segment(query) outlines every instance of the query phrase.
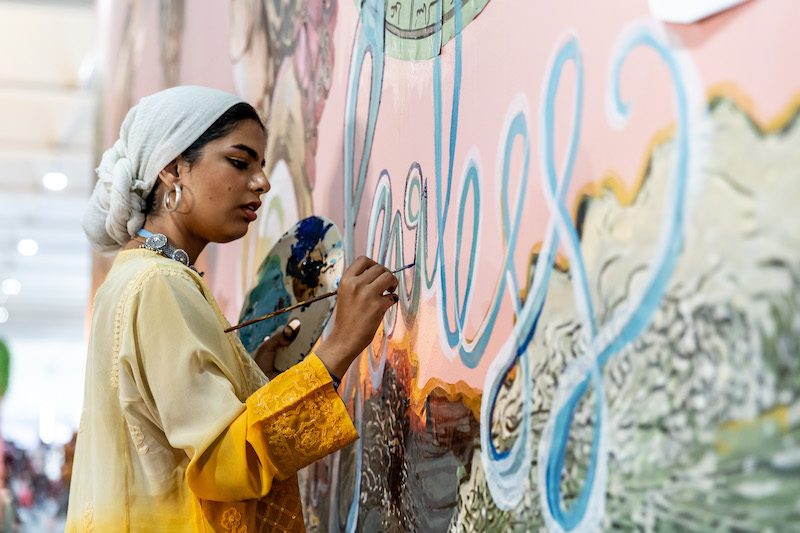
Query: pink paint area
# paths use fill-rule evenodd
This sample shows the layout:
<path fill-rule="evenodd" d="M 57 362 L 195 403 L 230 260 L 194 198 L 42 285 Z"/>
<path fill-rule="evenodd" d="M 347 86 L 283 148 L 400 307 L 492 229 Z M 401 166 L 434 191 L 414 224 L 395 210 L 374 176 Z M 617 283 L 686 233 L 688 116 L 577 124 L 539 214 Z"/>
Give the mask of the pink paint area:
<path fill-rule="evenodd" d="M 706 103 L 708 92 L 721 84 L 732 84 L 750 98 L 757 114 L 767 120 L 782 111 L 800 89 L 800 71 L 788 63 L 800 53 L 800 41 L 786 39 L 797 20 L 796 8 L 784 2 L 762 0 L 750 2 L 691 26 L 666 25 L 650 20 L 646 2 L 610 2 L 591 4 L 574 1 L 557 3 L 494 1 L 463 31 L 462 72 L 450 215 L 444 236 L 449 268 L 453 269 L 460 184 L 468 161 L 474 160 L 480 169 L 481 201 L 478 264 L 474 276 L 475 291 L 468 316 L 466 337 L 475 336 L 494 297 L 505 252 L 500 195 L 501 155 L 508 119 L 520 110 L 526 115 L 530 144 L 529 175 L 521 230 L 513 258 L 520 283 L 524 283 L 531 248 L 541 242 L 550 215 L 541 188 L 542 141 L 540 131 L 546 77 L 559 46 L 572 35 L 579 41 L 583 63 L 583 109 L 579 146 L 567 205 L 574 211 L 582 187 L 612 177 L 629 190 L 635 190 L 648 161 L 650 148 L 675 125 L 674 95 L 668 68 L 653 49 L 638 48 L 629 55 L 621 71 L 621 97 L 632 107 L 628 123 L 620 131 L 610 126 L 605 106 L 611 86 L 610 69 L 614 48 L 632 25 L 644 22 L 663 28 L 674 50 L 685 54 L 700 76 L 686 89 Z M 436 221 L 434 151 L 433 60 L 413 62 L 386 58 L 379 113 L 364 194 L 357 219 L 355 247 L 357 254 L 366 253 L 367 231 L 373 194 L 381 172 L 390 175 L 394 209 L 402 209 L 404 185 L 412 163 L 419 163 L 429 188 L 429 221 Z M 342 52 L 335 62 L 332 87 L 318 130 L 317 185 L 314 191 L 315 209 L 341 223 L 343 130 L 345 100 L 358 11 L 347 1 L 340 5 L 334 45 Z M 452 383 L 462 380 L 480 389 L 488 365 L 510 332 L 515 317 L 507 294 L 485 355 L 475 369 L 469 369 L 440 343 L 430 343 L 430 336 L 439 321 L 435 294 L 428 294 L 418 312 L 419 336 L 426 349 L 420 351 L 420 386 L 433 377 Z M 572 62 L 565 66 L 554 108 L 556 168 L 564 161 L 574 108 L 576 71 Z M 443 175 L 450 164 L 447 157 L 455 61 L 455 40 L 442 49 Z M 512 151 L 509 196 L 512 207 L 518 196 L 523 149 L 519 140 Z M 363 140 L 369 71 L 362 78 L 357 146 Z M 428 254 L 435 254 L 436 234 L 432 229 L 428 236 Z M 406 231 L 406 253 L 412 255 L 413 232 Z M 471 215 L 465 216 L 463 228 L 472 228 Z M 394 337 L 404 337 L 400 319 Z M 464 252 L 461 279 L 467 280 Z"/>

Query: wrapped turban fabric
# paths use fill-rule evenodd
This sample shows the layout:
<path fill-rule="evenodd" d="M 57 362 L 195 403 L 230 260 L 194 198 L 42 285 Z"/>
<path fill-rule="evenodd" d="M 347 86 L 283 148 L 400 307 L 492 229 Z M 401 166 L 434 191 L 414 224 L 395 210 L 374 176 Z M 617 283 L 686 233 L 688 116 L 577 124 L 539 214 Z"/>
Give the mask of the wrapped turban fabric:
<path fill-rule="evenodd" d="M 226 111 L 243 100 L 235 95 L 216 89 L 194 86 L 177 86 L 145 97 L 127 113 L 121 127 L 118 140 L 103 155 L 99 166 L 96 170 L 98 178 L 83 219 L 83 228 L 94 248 L 100 251 L 114 251 L 125 245 L 145 223 L 145 201 L 155 184 L 159 172 L 190 146 Z"/>

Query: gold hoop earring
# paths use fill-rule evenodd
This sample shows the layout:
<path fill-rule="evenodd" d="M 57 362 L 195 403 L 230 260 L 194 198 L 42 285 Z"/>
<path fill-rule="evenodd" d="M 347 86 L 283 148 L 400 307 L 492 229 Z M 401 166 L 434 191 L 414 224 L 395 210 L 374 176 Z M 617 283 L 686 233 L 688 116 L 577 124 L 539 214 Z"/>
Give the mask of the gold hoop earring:
<path fill-rule="evenodd" d="M 167 191 L 164 196 L 163 200 L 163 204 L 166 211 L 171 212 L 177 211 L 181 197 L 181 188 L 178 182 L 174 183 L 175 198 L 173 203 L 170 199 L 170 195 L 171 191 Z"/>

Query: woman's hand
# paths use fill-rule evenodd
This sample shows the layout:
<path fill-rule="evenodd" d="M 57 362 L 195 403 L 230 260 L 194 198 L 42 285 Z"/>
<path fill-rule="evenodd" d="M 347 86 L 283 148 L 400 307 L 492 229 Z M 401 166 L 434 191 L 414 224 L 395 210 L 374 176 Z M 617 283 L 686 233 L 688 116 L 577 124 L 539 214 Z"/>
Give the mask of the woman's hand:
<path fill-rule="evenodd" d="M 279 334 L 265 337 L 263 341 L 252 354 L 255 361 L 267 377 L 271 380 L 280 373 L 274 366 L 275 355 L 278 348 L 288 346 L 297 337 L 301 325 L 299 319 L 293 319 L 283 328 Z"/>
<path fill-rule="evenodd" d="M 336 314 L 332 330 L 328 338 L 319 345 L 315 352 L 331 373 L 341 378 L 352 362 L 367 346 L 372 340 L 385 312 L 399 300 L 395 293 L 398 283 L 397 277 L 387 268 L 362 255 L 344 272 L 338 287 Z"/>

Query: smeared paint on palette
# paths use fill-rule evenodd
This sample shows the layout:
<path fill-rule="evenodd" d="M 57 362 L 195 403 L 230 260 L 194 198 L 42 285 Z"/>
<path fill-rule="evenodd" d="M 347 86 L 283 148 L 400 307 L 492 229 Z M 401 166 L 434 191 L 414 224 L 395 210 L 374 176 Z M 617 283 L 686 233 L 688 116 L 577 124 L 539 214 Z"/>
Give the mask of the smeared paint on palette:
<path fill-rule="evenodd" d="M 262 262 L 256 277 L 256 283 L 247 296 L 240 316 L 239 323 L 336 289 L 344 267 L 340 232 L 333 222 L 323 217 L 313 216 L 299 221 L 282 236 Z M 289 346 L 279 349 L 276 355 L 275 365 L 278 370 L 284 370 L 301 361 L 311 350 L 321 334 L 333 310 L 336 298 L 328 298 L 239 330 L 240 339 L 247 350 L 253 352 L 266 336 L 278 332 L 295 317 L 301 321 L 301 327 L 298 336 Z"/>

